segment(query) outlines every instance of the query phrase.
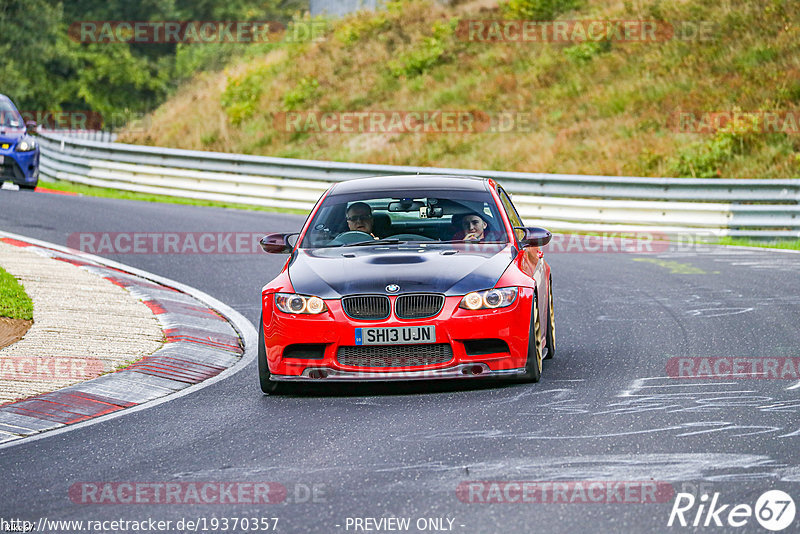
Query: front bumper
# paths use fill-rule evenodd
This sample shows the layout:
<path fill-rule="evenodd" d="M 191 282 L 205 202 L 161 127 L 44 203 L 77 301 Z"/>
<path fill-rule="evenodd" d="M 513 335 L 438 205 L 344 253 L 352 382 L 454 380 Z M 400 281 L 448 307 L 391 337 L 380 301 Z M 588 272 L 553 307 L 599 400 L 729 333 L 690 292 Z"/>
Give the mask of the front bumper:
<path fill-rule="evenodd" d="M 458 308 L 461 296 L 446 297 L 442 311 L 433 318 L 409 320 L 399 319 L 392 314 L 389 318 L 379 321 L 364 321 L 352 319 L 345 314 L 339 300 L 325 300 L 328 310 L 318 316 L 286 314 L 274 309 L 274 294 L 265 294 L 263 299 L 265 344 L 272 381 L 339 381 L 343 382 L 374 381 L 397 381 L 519 376 L 525 372 L 533 295 L 533 289 L 521 287 L 516 301 L 507 308 L 473 311 Z M 379 367 L 345 365 L 338 360 L 339 348 L 355 346 L 355 329 L 369 327 L 432 326 L 436 328 L 436 344 L 449 344 L 453 356 L 447 361 L 426 365 Z M 286 348 L 298 344 L 311 344 L 325 347 L 321 357 L 304 359 L 284 356 Z M 507 348 L 498 352 L 475 351 L 473 342 L 483 340 L 501 340 Z"/>
<path fill-rule="evenodd" d="M 11 148 L 4 150 L 0 148 L 0 156 L 2 156 L 4 161 L 0 166 L 0 183 L 7 181 L 23 186 L 33 187 L 37 185 L 39 174 L 39 152 L 38 148 L 32 151 L 26 152 L 16 152 Z"/>

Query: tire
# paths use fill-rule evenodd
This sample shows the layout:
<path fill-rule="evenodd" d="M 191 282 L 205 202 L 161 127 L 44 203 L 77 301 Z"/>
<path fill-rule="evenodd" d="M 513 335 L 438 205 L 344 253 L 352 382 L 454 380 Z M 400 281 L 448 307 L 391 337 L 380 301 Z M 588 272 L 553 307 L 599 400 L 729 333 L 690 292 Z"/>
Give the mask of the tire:
<path fill-rule="evenodd" d="M 541 331 L 538 309 L 537 294 L 534 292 L 533 308 L 528 341 L 528 352 L 526 364 L 526 373 L 520 378 L 524 382 L 535 383 L 540 381 L 542 369 L 542 348 L 540 335 Z"/>
<path fill-rule="evenodd" d="M 289 393 L 292 389 L 291 384 L 287 384 L 283 382 L 279 382 L 270 380 L 270 373 L 267 361 L 263 325 L 263 314 L 259 320 L 258 353 L 258 366 L 260 386 L 264 394 L 272 395 Z"/>
<path fill-rule="evenodd" d="M 546 343 L 547 353 L 544 359 L 548 360 L 553 358 L 555 354 L 555 326 L 553 300 L 552 281 L 550 279 L 549 291 L 548 321 Z"/>

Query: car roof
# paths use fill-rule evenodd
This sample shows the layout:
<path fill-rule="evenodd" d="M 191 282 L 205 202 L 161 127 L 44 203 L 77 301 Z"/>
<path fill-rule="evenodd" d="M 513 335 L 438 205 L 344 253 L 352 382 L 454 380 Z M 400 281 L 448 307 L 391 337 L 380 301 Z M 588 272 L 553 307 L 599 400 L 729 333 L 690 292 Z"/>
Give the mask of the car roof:
<path fill-rule="evenodd" d="M 12 100 L 8 97 L 6 95 L 0 94 L 0 103 L 8 104 L 13 109 L 17 111 L 18 113 L 18 109 Z"/>
<path fill-rule="evenodd" d="M 412 190 L 447 190 L 470 191 L 487 191 L 487 178 L 464 176 L 430 175 L 392 175 L 353 179 L 339 182 L 332 186 L 329 195 L 360 193 L 373 191 Z"/>

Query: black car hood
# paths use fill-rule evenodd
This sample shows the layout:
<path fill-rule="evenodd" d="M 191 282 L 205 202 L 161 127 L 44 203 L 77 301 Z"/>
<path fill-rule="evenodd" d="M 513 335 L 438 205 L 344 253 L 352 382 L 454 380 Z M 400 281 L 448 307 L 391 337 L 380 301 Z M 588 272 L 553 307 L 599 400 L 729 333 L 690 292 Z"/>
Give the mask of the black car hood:
<path fill-rule="evenodd" d="M 416 247 L 409 245 L 399 245 L 311 249 L 298 249 L 289 268 L 289 277 L 296 293 L 316 295 L 322 298 L 333 299 L 348 295 L 370 293 L 389 294 L 385 287 L 390 284 L 400 285 L 399 293 L 420 292 L 432 292 L 450 295 L 462 295 L 469 292 L 493 287 L 508 266 L 517 250 L 506 244 L 483 244 L 479 245 L 459 245 L 455 248 L 441 246 Z"/>

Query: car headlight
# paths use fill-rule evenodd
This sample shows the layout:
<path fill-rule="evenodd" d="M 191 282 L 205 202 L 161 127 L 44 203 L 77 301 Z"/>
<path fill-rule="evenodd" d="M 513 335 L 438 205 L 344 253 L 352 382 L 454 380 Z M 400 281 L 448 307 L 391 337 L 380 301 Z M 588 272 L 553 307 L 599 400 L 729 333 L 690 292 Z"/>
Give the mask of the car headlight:
<path fill-rule="evenodd" d="M 27 136 L 22 138 L 22 139 L 17 145 L 15 149 L 18 152 L 26 152 L 34 150 L 36 147 L 36 142 L 34 138 Z"/>
<path fill-rule="evenodd" d="M 506 307 L 512 304 L 517 296 L 519 290 L 515 287 L 509 288 L 498 288 L 477 292 L 472 292 L 464 296 L 459 305 L 460 308 L 471 310 L 490 309 Z"/>
<path fill-rule="evenodd" d="M 291 314 L 319 314 L 327 310 L 327 307 L 322 299 L 316 296 L 308 296 L 297 294 L 275 293 L 275 304 L 280 311 Z"/>

